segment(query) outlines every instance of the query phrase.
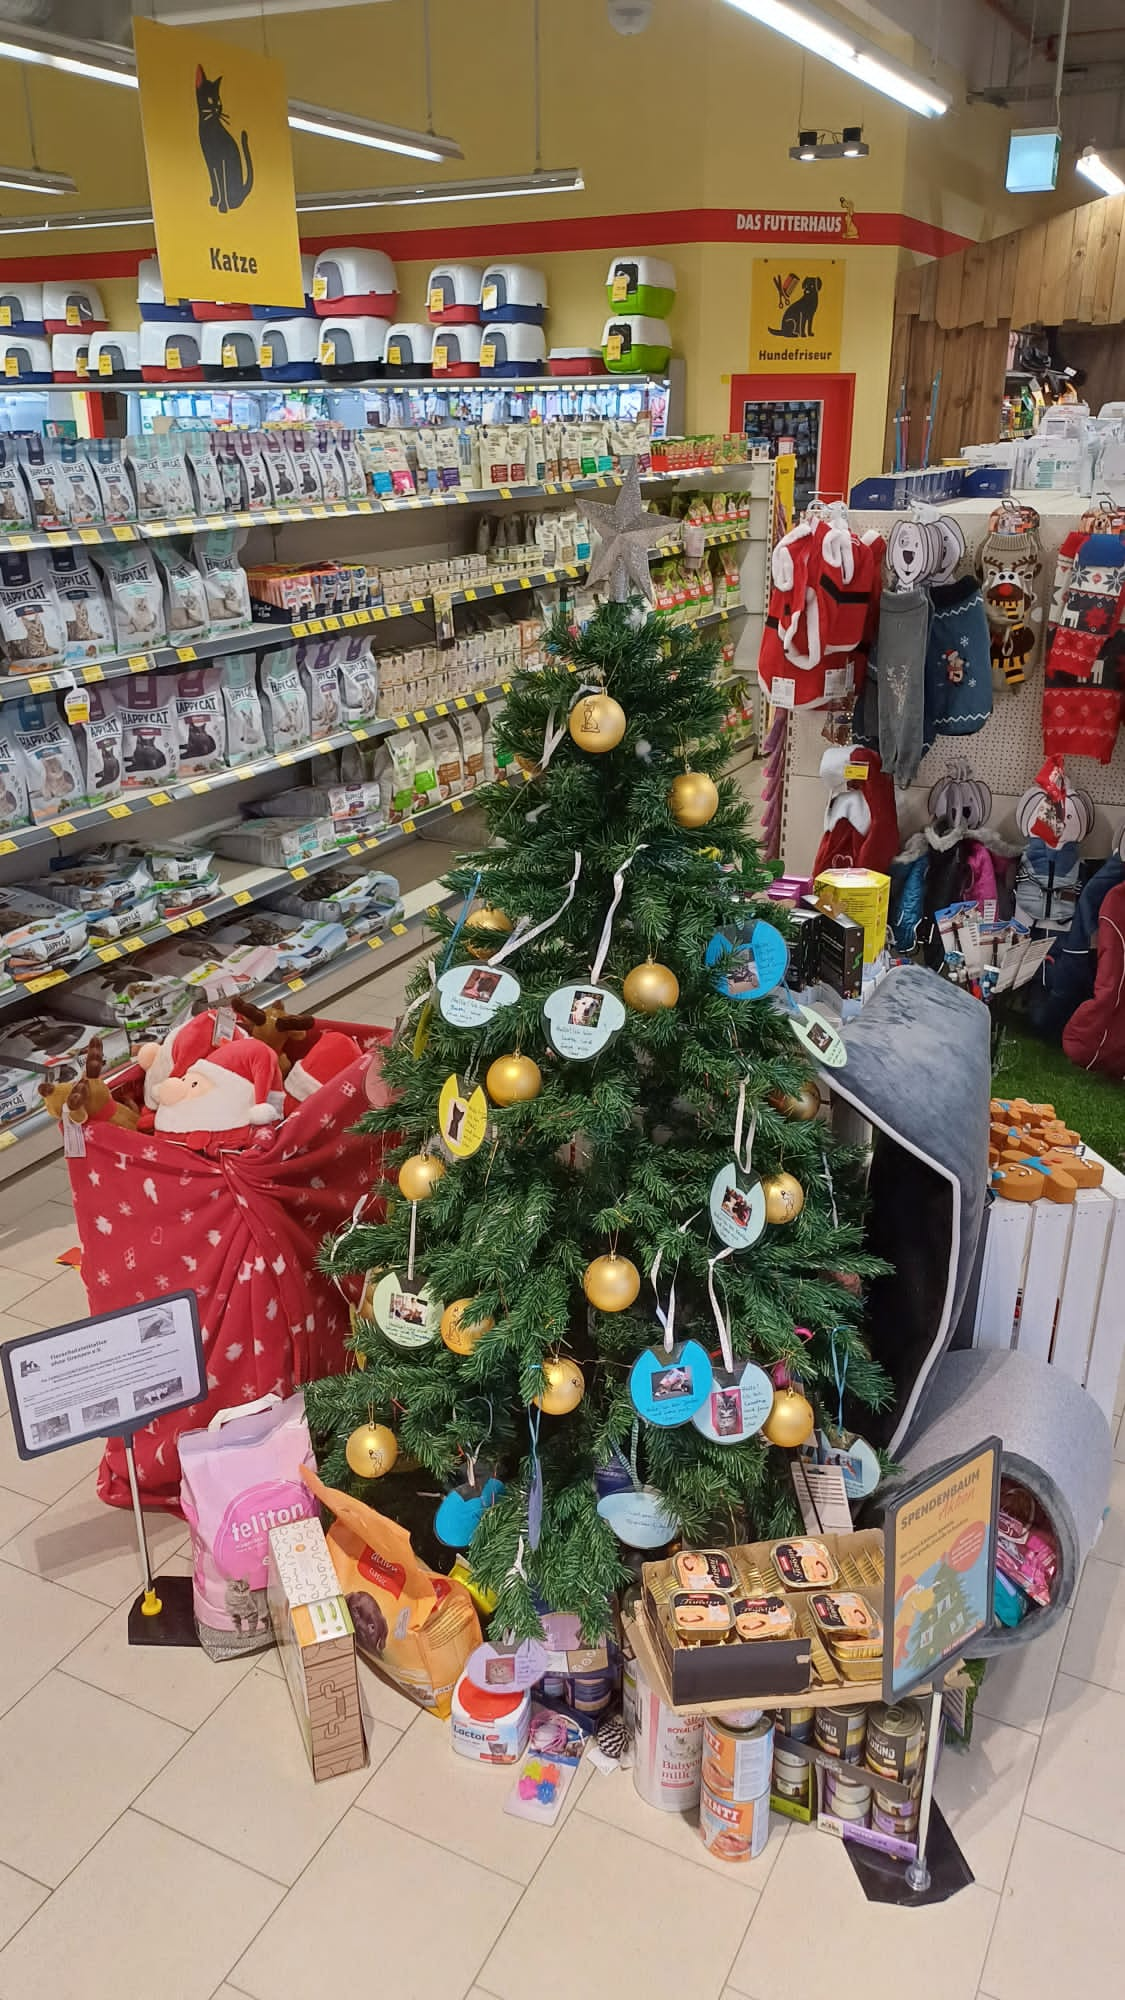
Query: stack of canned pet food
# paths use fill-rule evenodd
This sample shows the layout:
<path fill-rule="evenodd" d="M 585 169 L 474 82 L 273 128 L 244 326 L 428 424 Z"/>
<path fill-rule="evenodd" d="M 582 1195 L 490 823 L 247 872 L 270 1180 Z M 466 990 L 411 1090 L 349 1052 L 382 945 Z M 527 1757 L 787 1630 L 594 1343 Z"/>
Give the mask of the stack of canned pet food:
<path fill-rule="evenodd" d="M 919 1704 L 908 1699 L 891 1705 L 881 1703 L 797 1708 L 777 1712 L 776 1731 L 799 1743 L 810 1743 L 838 1763 L 824 1767 L 823 1808 L 832 1817 L 854 1827 L 869 1827 L 896 1840 L 911 1841 L 918 1827 L 918 1797 L 900 1801 L 888 1797 L 880 1786 L 880 1779 L 911 1787 L 920 1774 L 926 1727 Z M 774 1751 L 773 1790 L 778 1799 L 804 1805 L 808 1792 L 808 1762 L 797 1751 L 780 1746 Z"/>

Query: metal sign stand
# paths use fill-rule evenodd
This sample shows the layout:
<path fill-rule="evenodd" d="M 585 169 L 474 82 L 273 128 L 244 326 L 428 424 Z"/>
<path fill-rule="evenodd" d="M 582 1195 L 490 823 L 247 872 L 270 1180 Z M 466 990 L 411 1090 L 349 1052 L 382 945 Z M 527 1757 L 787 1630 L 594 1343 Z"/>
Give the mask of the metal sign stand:
<path fill-rule="evenodd" d="M 927 1847 L 942 1714 L 943 1687 L 940 1680 L 934 1687 L 930 1699 L 930 1713 L 922 1789 L 920 1801 L 916 1859 L 907 1866 L 904 1877 L 908 1886 L 916 1895 L 925 1895 L 931 1889 L 931 1875 L 927 1857 Z"/>
<path fill-rule="evenodd" d="M 199 1643 L 194 1617 L 192 1578 L 166 1575 L 153 1579 L 152 1570 L 134 1457 L 134 1427 L 122 1436 L 139 1549 L 142 1589 L 129 1611 L 127 1632 L 129 1645 L 196 1647 Z"/>

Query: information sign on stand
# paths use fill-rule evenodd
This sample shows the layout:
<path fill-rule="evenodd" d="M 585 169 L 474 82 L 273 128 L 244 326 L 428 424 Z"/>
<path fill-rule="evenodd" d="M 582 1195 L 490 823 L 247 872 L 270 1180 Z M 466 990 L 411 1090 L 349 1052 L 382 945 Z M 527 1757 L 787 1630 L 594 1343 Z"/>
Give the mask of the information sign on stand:
<path fill-rule="evenodd" d="M 137 1528 L 143 1588 L 129 1615 L 130 1644 L 196 1644 L 190 1577 L 152 1577 L 133 1449 L 133 1435 L 160 1415 L 201 1402 L 208 1392 L 196 1293 L 186 1291 L 157 1297 L 129 1309 L 90 1317 L 13 1340 L 0 1353 L 17 1452 L 21 1459 L 32 1460 L 99 1436 L 122 1438 Z"/>

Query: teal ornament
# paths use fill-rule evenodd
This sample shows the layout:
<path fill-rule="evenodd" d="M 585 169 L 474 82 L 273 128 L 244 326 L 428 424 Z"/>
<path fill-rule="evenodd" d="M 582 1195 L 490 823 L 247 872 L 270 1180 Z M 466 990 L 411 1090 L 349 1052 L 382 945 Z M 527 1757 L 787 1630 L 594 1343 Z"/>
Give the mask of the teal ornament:
<path fill-rule="evenodd" d="M 712 1364 L 704 1348 L 693 1339 L 675 1345 L 670 1352 L 663 1347 L 649 1348 L 639 1355 L 630 1372 L 629 1389 L 633 1405 L 644 1420 L 660 1428 L 671 1428 L 687 1423 L 709 1394 L 713 1379 Z"/>
<path fill-rule="evenodd" d="M 775 1390 L 767 1373 L 753 1361 L 737 1362 L 732 1370 L 714 1369 L 712 1390 L 691 1419 L 696 1429 L 714 1443 L 735 1445 L 757 1434 L 770 1412 Z"/>
<path fill-rule="evenodd" d="M 435 1515 L 434 1530 L 439 1540 L 447 1547 L 462 1549 L 468 1547 L 486 1507 L 491 1506 L 505 1489 L 502 1482 L 490 1476 L 480 1487 L 464 1485 L 453 1489 L 442 1498 Z"/>
<path fill-rule="evenodd" d="M 717 989 L 728 997 L 738 1000 L 753 1000 L 765 997 L 783 980 L 788 964 L 788 946 L 776 928 L 761 919 L 750 924 L 725 928 L 712 936 L 705 953 L 705 963 L 716 970 Z"/>
<path fill-rule="evenodd" d="M 712 1184 L 709 1200 L 711 1222 L 717 1236 L 729 1249 L 740 1250 L 748 1248 L 760 1238 L 766 1227 L 766 1204 L 760 1176 L 752 1173 L 743 1175 L 733 1160 L 719 1169 Z"/>
<path fill-rule="evenodd" d="M 552 1045 L 560 1055 L 575 1061 L 591 1060 L 601 1053 L 625 1024 L 626 1010 L 620 998 L 606 989 L 588 982 L 568 985 L 551 993 L 545 1002 L 543 1012 L 545 1028 Z"/>
<path fill-rule="evenodd" d="M 638 1549 L 652 1549 L 664 1546 L 680 1534 L 680 1523 L 674 1515 L 668 1512 L 662 1496 L 655 1488 L 631 1488 L 606 1494 L 598 1503 L 597 1511 L 625 1546 Z"/>
<path fill-rule="evenodd" d="M 437 982 L 438 1004 L 443 1017 L 450 1024 L 459 1027 L 477 1027 L 483 1025 L 500 1009 L 511 1005 L 520 997 L 520 982 L 508 971 L 478 963 L 470 966 L 459 966 L 440 973 Z"/>
<path fill-rule="evenodd" d="M 846 1492 L 850 1501 L 866 1498 L 876 1490 L 882 1477 L 882 1469 L 875 1450 L 860 1436 L 847 1436 L 838 1432 L 834 1435 L 819 1428 L 801 1453 L 816 1464 L 838 1466 L 842 1473 Z"/>

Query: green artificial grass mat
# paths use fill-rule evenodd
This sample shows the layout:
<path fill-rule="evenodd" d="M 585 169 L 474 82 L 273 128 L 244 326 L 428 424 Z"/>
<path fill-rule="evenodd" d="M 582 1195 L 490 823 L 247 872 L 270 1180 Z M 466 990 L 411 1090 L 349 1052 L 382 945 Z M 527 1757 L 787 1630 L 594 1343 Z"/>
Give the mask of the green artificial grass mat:
<path fill-rule="evenodd" d="M 1009 1098 L 1021 1096 L 1033 1102 L 1051 1102 L 1066 1125 L 1080 1133 L 1084 1141 L 1117 1167 L 1125 1166 L 1125 1085 L 1101 1075 L 1079 1069 L 1068 1060 L 1061 1047 L 1038 1039 L 1016 1027 L 1005 1026 L 996 1056 L 992 1087 L 994 1096 Z"/>

